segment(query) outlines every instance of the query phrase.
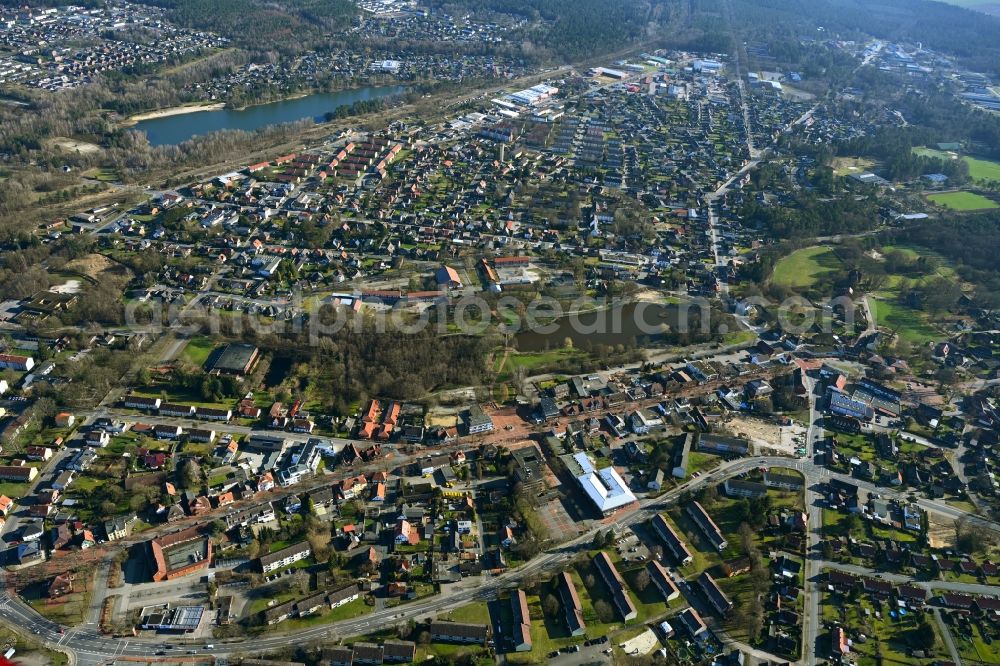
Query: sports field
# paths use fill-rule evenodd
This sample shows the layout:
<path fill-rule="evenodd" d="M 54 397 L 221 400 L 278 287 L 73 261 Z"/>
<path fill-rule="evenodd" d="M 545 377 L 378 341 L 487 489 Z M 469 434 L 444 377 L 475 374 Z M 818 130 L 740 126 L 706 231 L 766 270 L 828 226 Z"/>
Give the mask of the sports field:
<path fill-rule="evenodd" d="M 966 155 L 960 157 L 969 166 L 969 177 L 976 181 L 1000 181 L 1000 161 L 977 158 Z M 912 152 L 917 155 L 927 157 L 935 157 L 943 160 L 958 159 L 958 153 L 947 151 L 943 151 L 923 146 L 913 148 Z"/>
<path fill-rule="evenodd" d="M 966 156 L 962 158 L 969 166 L 969 172 L 970 176 L 973 180 L 988 181 L 1000 181 L 1000 162 L 991 160 L 987 160 Z"/>
<path fill-rule="evenodd" d="M 990 199 L 976 193 L 963 191 L 957 191 L 955 192 L 935 193 L 927 196 L 928 200 L 936 204 L 958 211 L 965 211 L 982 210 L 1000 208 L 1000 205 Z"/>

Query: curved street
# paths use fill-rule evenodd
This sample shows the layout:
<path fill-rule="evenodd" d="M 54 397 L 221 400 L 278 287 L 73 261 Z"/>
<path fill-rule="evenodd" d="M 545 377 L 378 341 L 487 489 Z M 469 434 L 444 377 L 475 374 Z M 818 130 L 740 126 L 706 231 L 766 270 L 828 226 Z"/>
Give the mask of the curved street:
<path fill-rule="evenodd" d="M 217 641 L 210 653 L 216 657 L 243 654 L 257 654 L 316 641 L 334 640 L 360 635 L 385 626 L 424 618 L 454 609 L 473 601 L 495 599 L 501 591 L 514 588 L 527 578 L 559 572 L 582 550 L 588 547 L 601 525 L 569 541 L 555 546 L 525 564 L 494 577 L 487 578 L 477 587 L 460 589 L 397 607 L 373 612 L 362 617 L 332 623 L 294 633 L 273 633 L 259 637 Z M 822 568 L 843 568 L 836 564 L 822 561 L 815 546 L 821 528 L 819 507 L 815 500 L 815 485 L 830 478 L 841 478 L 874 491 L 875 486 L 844 475 L 834 473 L 813 463 L 811 458 L 750 457 L 725 462 L 706 475 L 693 479 L 658 497 L 641 500 L 638 509 L 618 520 L 616 524 L 626 526 L 642 523 L 676 502 L 684 492 L 696 492 L 709 483 L 718 483 L 761 466 L 779 466 L 798 470 L 805 475 L 810 536 L 807 563 L 807 601 L 805 645 L 815 647 L 818 632 L 819 576 Z M 164 638 L 111 638 L 89 629 L 63 627 L 46 619 L 18 598 L 5 593 L 0 596 L 0 616 L 6 625 L 35 638 L 49 647 L 70 654 L 77 664 L 92 665 L 119 657 L 155 657 L 163 650 Z M 949 517 L 965 515 L 963 511 L 940 502 L 920 498 L 917 503 L 926 511 Z M 976 593 L 996 592 L 995 588 L 973 584 L 940 582 L 936 587 Z M 171 639 L 178 649 L 204 650 L 204 640 L 189 644 Z M 810 446 L 822 436 L 822 430 L 815 426 L 810 432 Z M 879 487 L 877 491 L 887 497 L 902 497 L 907 495 Z M 982 525 L 1000 532 L 1000 524 L 980 518 Z M 815 657 L 808 653 L 799 663 L 815 664 Z"/>

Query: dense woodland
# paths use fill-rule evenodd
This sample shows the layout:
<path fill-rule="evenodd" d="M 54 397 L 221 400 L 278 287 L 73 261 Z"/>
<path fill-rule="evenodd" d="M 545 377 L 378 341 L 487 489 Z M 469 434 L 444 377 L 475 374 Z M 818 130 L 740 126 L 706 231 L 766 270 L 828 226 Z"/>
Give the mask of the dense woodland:
<path fill-rule="evenodd" d="M 930 248 L 948 259 L 954 264 L 959 275 L 966 281 L 975 285 L 975 301 L 980 307 L 995 308 L 1000 307 L 1000 266 L 997 262 L 997 250 L 1000 246 L 1000 212 L 993 211 L 974 215 L 960 215 L 948 216 L 931 224 L 920 224 L 895 233 L 893 236 Z"/>
<path fill-rule="evenodd" d="M 864 0 L 727 0 L 698 0 L 697 4 L 709 11 L 718 11 L 718 5 L 727 4 L 732 8 L 733 25 L 751 39 L 767 40 L 777 31 L 791 31 L 799 38 L 820 40 L 837 37 L 845 39 L 864 39 L 864 35 L 873 35 L 882 39 L 921 42 L 924 46 L 957 56 L 963 64 L 977 71 L 1000 73 L 1000 44 L 995 37 L 1000 27 L 1000 19 L 945 3 L 926 0 L 884 0 L 875 4 Z"/>
<path fill-rule="evenodd" d="M 325 34 L 345 28 L 357 13 L 356 5 L 348 0 L 284 0 L 280 3 L 257 0 L 150 0 L 149 4 L 167 8 L 169 17 L 180 25 L 191 28 L 211 31 L 231 39 L 236 45 L 251 51 L 257 51 L 274 49 L 285 54 L 292 54 L 324 46 Z"/>
<path fill-rule="evenodd" d="M 853 197 L 845 197 L 834 199 L 821 198 L 814 193 L 800 192 L 791 206 L 772 206 L 750 201 L 741 209 L 741 214 L 748 223 L 765 230 L 772 236 L 779 239 L 802 238 L 869 231 L 879 223 L 878 201 L 872 192 L 858 200 Z"/>
<path fill-rule="evenodd" d="M 465 13 L 485 9 L 526 18 L 531 27 L 520 44 L 523 55 L 533 60 L 551 60 L 592 57 L 604 52 L 620 50 L 639 40 L 659 36 L 658 27 L 670 21 L 673 4 L 660 0 L 619 0 L 613 3 L 602 0 L 432 0 L 430 4 L 448 11 Z"/>

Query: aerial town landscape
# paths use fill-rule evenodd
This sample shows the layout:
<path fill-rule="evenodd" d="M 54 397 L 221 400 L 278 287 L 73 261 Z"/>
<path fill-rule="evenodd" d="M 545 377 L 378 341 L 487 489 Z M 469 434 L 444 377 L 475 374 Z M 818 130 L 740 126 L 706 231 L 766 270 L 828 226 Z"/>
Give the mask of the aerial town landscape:
<path fill-rule="evenodd" d="M 334 666 L 361 664 L 837 664 L 858 666 L 1000 664 L 1000 57 L 1000 6 L 968 0 L 757 2 L 750 0 L 280 0 L 106 0 L 98 3 L 0 2 L 0 649 L 4 660 L 31 665 Z"/>

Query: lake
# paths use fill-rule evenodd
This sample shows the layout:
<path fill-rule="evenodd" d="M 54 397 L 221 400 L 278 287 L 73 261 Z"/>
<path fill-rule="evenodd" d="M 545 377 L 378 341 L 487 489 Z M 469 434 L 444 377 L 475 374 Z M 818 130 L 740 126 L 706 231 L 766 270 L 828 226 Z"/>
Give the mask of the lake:
<path fill-rule="evenodd" d="M 130 129 L 147 133 L 150 144 L 154 146 L 178 144 L 195 136 L 226 129 L 252 131 L 270 125 L 308 119 L 323 120 L 324 115 L 340 107 L 349 106 L 357 102 L 400 94 L 407 89 L 403 86 L 376 86 L 325 93 L 317 93 L 298 98 L 253 106 L 240 110 L 228 109 L 201 111 L 140 121 Z"/>

